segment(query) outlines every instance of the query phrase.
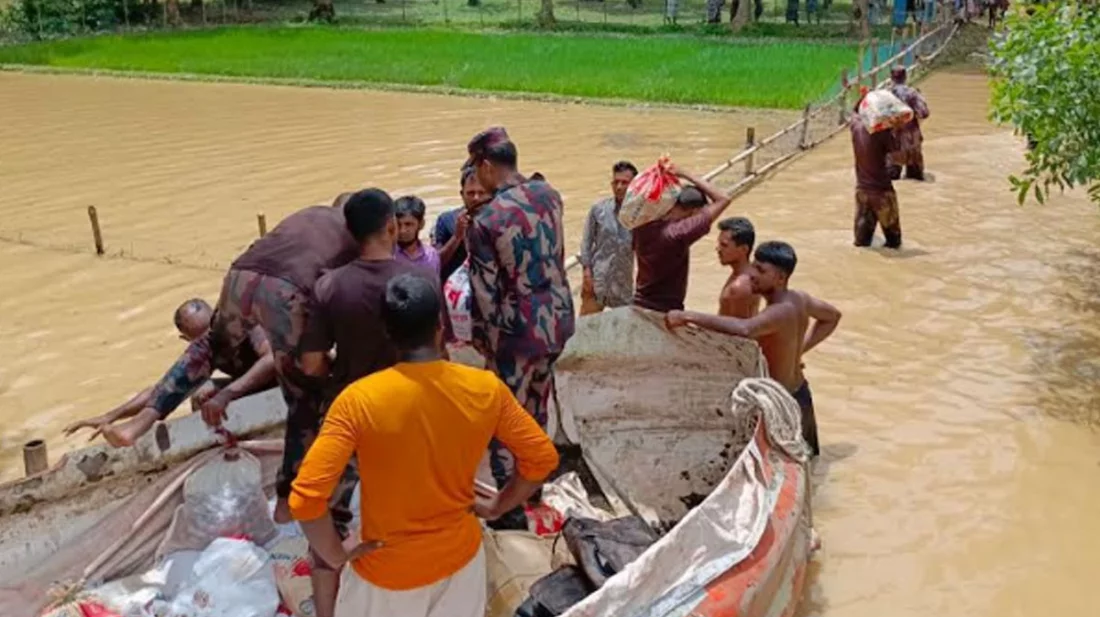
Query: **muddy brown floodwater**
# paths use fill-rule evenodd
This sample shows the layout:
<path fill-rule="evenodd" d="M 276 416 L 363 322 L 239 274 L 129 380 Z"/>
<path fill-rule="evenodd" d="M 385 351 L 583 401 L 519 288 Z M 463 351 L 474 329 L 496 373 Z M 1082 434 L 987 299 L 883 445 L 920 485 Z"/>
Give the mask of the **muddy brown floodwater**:
<path fill-rule="evenodd" d="M 923 84 L 934 114 L 927 126 L 926 157 L 935 182 L 899 185 L 906 248 L 898 254 L 850 247 L 852 176 L 848 140 L 843 136 L 822 146 L 743 198 L 731 210 L 752 217 L 761 239 L 782 238 L 794 244 L 801 258 L 793 283 L 832 302 L 845 313 L 837 334 L 806 358 L 825 448 L 816 491 L 815 516 L 826 546 L 814 564 L 801 614 L 844 617 L 1100 615 L 1091 587 L 1100 575 L 1100 438 L 1095 429 L 1100 411 L 1100 218 L 1081 193 L 1057 196 L 1046 206 L 1016 207 L 1004 177 L 1022 165 L 1021 141 L 985 120 L 988 86 L 981 75 L 939 74 Z M 568 244 L 575 249 L 588 204 L 605 190 L 608 166 L 619 157 L 643 163 L 664 151 L 701 170 L 739 149 L 747 123 L 764 136 L 790 119 L 784 112 L 734 115 L 585 107 L 394 94 L 0 74 L 0 419 L 0 479 L 19 475 L 18 448 L 29 437 L 47 437 L 54 456 L 83 442 L 57 435 L 67 421 L 106 410 L 157 377 L 180 349 L 169 318 L 175 305 L 191 295 L 215 295 L 220 271 L 255 235 L 255 213 L 265 211 L 270 225 L 295 208 L 365 184 L 421 194 L 435 210 L 453 203 L 465 139 L 490 122 L 506 124 L 519 143 L 523 169 L 543 171 L 566 195 Z M 711 311 L 722 279 L 708 238 L 695 251 L 689 305 Z M 85 209 L 98 207 L 109 251 L 124 257 L 92 257 Z"/>

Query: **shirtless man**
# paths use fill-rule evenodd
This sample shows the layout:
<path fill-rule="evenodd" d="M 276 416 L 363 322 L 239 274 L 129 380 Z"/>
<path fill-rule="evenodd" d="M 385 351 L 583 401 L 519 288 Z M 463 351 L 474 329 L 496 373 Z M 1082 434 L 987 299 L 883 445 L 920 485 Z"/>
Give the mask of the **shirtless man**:
<path fill-rule="evenodd" d="M 754 317 L 759 312 L 760 296 L 753 292 L 750 270 L 750 258 L 755 240 L 755 232 L 752 223 L 745 217 L 732 217 L 720 221 L 716 250 L 720 263 L 731 268 L 731 273 L 720 294 L 719 316 L 746 318 Z"/>
<path fill-rule="evenodd" d="M 767 360 L 770 376 L 784 386 L 799 403 L 802 413 L 802 431 L 814 457 L 819 455 L 820 451 L 811 391 L 803 374 L 802 355 L 824 341 L 837 327 L 841 314 L 835 307 L 804 292 L 788 289 L 788 282 L 798 260 L 794 250 L 788 243 L 772 241 L 761 244 L 756 250 L 751 273 L 753 290 L 764 297 L 766 305 L 763 311 L 748 319 L 703 314 L 689 311 L 670 311 L 666 318 L 668 326 L 674 328 L 690 323 L 711 330 L 753 339 L 758 342 Z M 814 321 L 812 328 L 809 324 L 811 317 Z"/>

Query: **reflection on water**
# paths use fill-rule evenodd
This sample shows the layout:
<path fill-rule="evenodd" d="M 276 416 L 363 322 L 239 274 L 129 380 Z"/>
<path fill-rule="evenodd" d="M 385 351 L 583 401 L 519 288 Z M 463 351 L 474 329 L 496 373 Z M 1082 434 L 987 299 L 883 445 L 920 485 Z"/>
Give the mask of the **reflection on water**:
<path fill-rule="evenodd" d="M 985 121 L 986 84 L 980 76 L 938 75 L 922 85 L 932 105 L 925 155 L 936 182 L 898 186 L 906 245 L 901 253 L 851 248 L 852 173 L 849 146 L 843 134 L 741 199 L 731 209 L 753 219 L 760 239 L 783 238 L 800 253 L 792 284 L 833 302 L 845 313 L 837 334 L 806 358 L 826 451 L 817 472 L 815 516 L 826 546 L 814 567 L 801 614 L 851 617 L 1093 615 L 1090 584 L 1099 578 L 1100 438 L 1093 429 L 1100 409 L 1099 220 L 1082 195 L 1060 196 L 1046 206 L 1017 207 L 1003 178 L 1022 163 L 1019 141 Z M 84 207 L 97 205 L 109 247 L 150 261 L 115 260 L 0 242 L 0 337 L 6 352 L 0 360 L 1 477 L 17 476 L 18 445 L 31 436 L 49 436 L 53 453 L 81 442 L 54 437 L 66 420 L 105 410 L 157 376 L 179 349 L 170 321 L 171 308 L 188 296 L 216 294 L 218 271 L 253 238 L 257 211 L 266 212 L 269 225 L 298 206 L 323 200 L 354 186 L 378 184 L 396 193 L 419 192 L 437 212 L 457 197 L 457 170 L 466 138 L 488 123 L 504 123 L 518 140 L 524 169 L 542 171 L 565 194 L 569 246 L 576 247 L 586 207 L 605 190 L 610 163 L 624 157 L 641 164 L 665 150 L 701 169 L 739 149 L 747 123 L 764 136 L 790 119 L 782 114 L 747 116 L 628 110 L 356 92 L 0 75 L 0 237 L 56 247 L 91 248 Z M 712 238 L 695 247 L 689 305 L 714 311 L 725 274 L 715 263 Z"/>

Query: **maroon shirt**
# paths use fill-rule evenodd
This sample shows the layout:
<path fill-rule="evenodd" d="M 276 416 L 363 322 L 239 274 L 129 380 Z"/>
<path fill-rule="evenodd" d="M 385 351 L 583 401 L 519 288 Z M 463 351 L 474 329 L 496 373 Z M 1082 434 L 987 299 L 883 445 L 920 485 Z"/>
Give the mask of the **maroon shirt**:
<path fill-rule="evenodd" d="M 856 170 L 857 190 L 892 191 L 893 187 L 887 168 L 887 155 L 896 148 L 893 132 L 887 129 L 873 134 L 868 132 L 858 114 L 853 114 L 850 126 Z"/>
<path fill-rule="evenodd" d="M 308 292 L 323 271 L 341 266 L 356 258 L 360 248 L 346 228 L 345 220 L 341 209 L 328 206 L 312 206 L 293 213 L 284 219 L 270 232 L 256 241 L 232 264 L 231 268 L 254 272 L 283 279 Z"/>
<path fill-rule="evenodd" d="M 331 382 L 326 390 L 327 399 L 332 400 L 343 388 L 362 377 L 391 366 L 396 362 L 396 351 L 385 332 L 382 310 L 386 285 L 394 277 L 402 273 L 417 272 L 436 281 L 438 275 L 419 266 L 393 259 L 371 261 L 358 259 L 325 274 L 315 283 L 308 324 L 301 342 L 302 352 L 328 352 L 335 344 L 336 356 L 331 375 Z"/>
<path fill-rule="evenodd" d="M 693 243 L 707 235 L 712 223 L 706 212 L 701 212 L 677 221 L 658 220 L 641 226 L 633 230 L 633 244 L 637 262 L 637 272 L 635 293 L 633 303 L 640 307 L 663 312 L 683 309 L 687 290 L 689 274 L 690 248 Z"/>

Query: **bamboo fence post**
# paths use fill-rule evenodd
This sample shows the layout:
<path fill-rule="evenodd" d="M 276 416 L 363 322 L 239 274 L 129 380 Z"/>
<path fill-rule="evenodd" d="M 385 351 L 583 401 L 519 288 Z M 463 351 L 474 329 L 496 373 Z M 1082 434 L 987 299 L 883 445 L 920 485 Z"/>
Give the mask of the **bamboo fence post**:
<path fill-rule="evenodd" d="M 29 477 L 48 470 L 48 456 L 46 443 L 40 439 L 36 439 L 26 443 L 23 448 L 23 455 L 25 471 L 25 475 Z"/>
<path fill-rule="evenodd" d="M 861 87 L 864 77 L 864 62 L 867 49 L 865 41 L 861 41 L 859 47 L 859 55 L 856 86 L 857 90 Z"/>
<path fill-rule="evenodd" d="M 803 149 L 809 147 L 808 140 L 810 134 L 809 131 L 811 104 L 807 104 L 804 110 L 802 122 L 803 122 L 799 143 L 799 147 Z"/>
<path fill-rule="evenodd" d="M 257 221 L 259 236 L 261 238 L 265 236 L 267 232 L 266 218 L 264 213 L 257 213 Z"/>
<path fill-rule="evenodd" d="M 872 65 L 870 69 L 871 73 L 870 78 L 871 78 L 870 89 L 875 89 L 878 84 L 878 64 L 879 60 L 878 45 L 878 38 L 872 38 L 871 43 Z"/>
<path fill-rule="evenodd" d="M 849 87 L 849 76 L 848 69 L 842 69 L 840 79 L 840 83 L 841 87 L 838 99 L 838 125 L 844 123 L 847 116 L 847 95 Z"/>
<path fill-rule="evenodd" d="M 97 212 L 95 206 L 89 206 L 87 210 L 92 229 L 95 247 L 97 255 L 104 255 L 104 246 L 99 222 Z"/>
<path fill-rule="evenodd" d="M 753 175 L 754 157 L 754 153 L 750 152 L 746 157 L 745 162 L 745 169 L 744 174 L 746 177 Z M 746 149 L 752 149 L 755 145 L 755 127 L 748 127 L 746 130 Z"/>

